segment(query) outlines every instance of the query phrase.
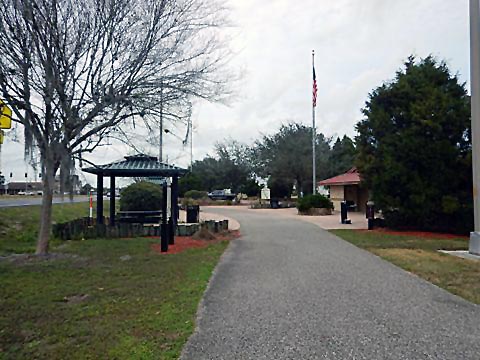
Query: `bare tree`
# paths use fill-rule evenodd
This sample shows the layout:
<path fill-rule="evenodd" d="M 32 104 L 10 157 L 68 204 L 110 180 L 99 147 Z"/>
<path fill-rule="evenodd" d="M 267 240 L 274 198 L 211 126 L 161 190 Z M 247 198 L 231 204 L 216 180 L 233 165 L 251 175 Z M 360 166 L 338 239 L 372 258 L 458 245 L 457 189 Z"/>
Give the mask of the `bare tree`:
<path fill-rule="evenodd" d="M 25 150 L 27 155 L 36 150 L 40 155 L 44 187 L 41 217 L 36 254 L 47 254 L 51 225 L 52 201 L 55 174 L 59 171 L 63 180 L 68 179 L 74 163 L 84 152 L 90 152 L 102 145 L 108 136 L 121 136 L 124 125 L 140 120 L 152 127 L 161 108 L 170 119 L 183 116 L 180 110 L 195 96 L 210 100 L 220 100 L 225 93 L 227 77 L 222 74 L 226 60 L 226 52 L 217 30 L 224 24 L 225 8 L 216 0 L 0 0 L 0 88 L 3 98 L 14 109 L 14 120 L 24 126 Z"/>

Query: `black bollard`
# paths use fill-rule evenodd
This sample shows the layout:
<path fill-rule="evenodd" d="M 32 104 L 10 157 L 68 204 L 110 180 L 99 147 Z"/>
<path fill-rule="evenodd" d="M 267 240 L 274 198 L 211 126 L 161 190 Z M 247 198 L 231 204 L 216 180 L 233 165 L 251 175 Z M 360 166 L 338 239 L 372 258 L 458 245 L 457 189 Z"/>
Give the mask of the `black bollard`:
<path fill-rule="evenodd" d="M 369 201 L 367 202 L 366 211 L 366 215 L 368 223 L 368 230 L 373 230 L 374 226 L 374 220 L 375 216 L 374 203 L 373 201 Z"/>
<path fill-rule="evenodd" d="M 161 232 L 161 252 L 167 252 L 168 250 L 169 239 L 168 236 L 167 212 L 167 185 L 165 182 L 163 185 L 162 213 Z"/>
<path fill-rule="evenodd" d="M 341 204 L 341 222 L 342 224 L 346 224 L 347 222 L 347 205 L 346 201 L 342 201 Z"/>

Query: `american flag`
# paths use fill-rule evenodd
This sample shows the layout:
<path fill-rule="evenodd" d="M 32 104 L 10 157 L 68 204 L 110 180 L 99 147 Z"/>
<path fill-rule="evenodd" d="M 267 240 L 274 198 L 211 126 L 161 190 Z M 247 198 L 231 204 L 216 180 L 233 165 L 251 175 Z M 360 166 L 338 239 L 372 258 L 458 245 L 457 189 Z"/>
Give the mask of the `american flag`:
<path fill-rule="evenodd" d="M 317 95 L 317 86 L 315 70 L 314 65 L 313 67 L 313 82 L 312 97 L 312 101 L 313 107 L 316 107 Z"/>

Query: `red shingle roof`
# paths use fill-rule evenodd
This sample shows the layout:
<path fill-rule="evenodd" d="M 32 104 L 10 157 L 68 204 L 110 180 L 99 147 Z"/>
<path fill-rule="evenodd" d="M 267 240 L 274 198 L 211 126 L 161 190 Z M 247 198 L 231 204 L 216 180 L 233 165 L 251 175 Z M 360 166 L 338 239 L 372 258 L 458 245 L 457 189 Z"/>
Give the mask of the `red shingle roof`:
<path fill-rule="evenodd" d="M 353 185 L 358 184 L 361 182 L 360 175 L 355 167 L 354 167 L 345 173 L 319 182 L 318 185 L 326 186 L 335 185 Z"/>

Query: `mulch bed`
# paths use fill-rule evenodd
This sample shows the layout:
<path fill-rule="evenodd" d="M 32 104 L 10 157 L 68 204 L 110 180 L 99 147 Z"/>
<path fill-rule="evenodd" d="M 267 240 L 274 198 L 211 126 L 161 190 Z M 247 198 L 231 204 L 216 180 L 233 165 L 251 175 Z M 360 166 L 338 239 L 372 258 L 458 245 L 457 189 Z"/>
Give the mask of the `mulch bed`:
<path fill-rule="evenodd" d="M 419 231 L 404 231 L 392 230 L 385 228 L 379 228 L 381 229 L 367 230 L 356 230 L 362 232 L 375 232 L 383 234 L 395 235 L 404 236 L 412 236 L 422 238 L 440 238 L 444 239 L 463 238 L 468 239 L 468 236 L 456 234 L 439 233 Z"/>
<path fill-rule="evenodd" d="M 158 253 L 163 255 L 174 254 L 179 253 L 188 249 L 195 248 L 200 248 L 205 247 L 212 243 L 223 241 L 229 241 L 234 239 L 240 237 L 240 233 L 237 229 L 236 231 L 230 231 L 222 233 L 215 234 L 215 239 L 211 240 L 198 240 L 194 239 L 190 236 L 175 236 L 175 245 L 169 245 L 168 252 L 161 252 L 160 243 L 151 245 L 152 250 Z"/>

